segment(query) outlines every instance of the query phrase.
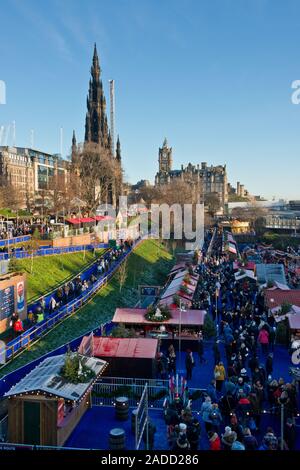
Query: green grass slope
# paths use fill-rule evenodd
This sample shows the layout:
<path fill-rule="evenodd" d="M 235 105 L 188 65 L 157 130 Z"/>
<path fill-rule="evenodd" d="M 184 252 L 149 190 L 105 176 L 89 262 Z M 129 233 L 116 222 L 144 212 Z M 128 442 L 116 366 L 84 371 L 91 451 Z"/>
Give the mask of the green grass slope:
<path fill-rule="evenodd" d="M 138 285 L 143 284 L 164 285 L 166 277 L 174 263 L 173 257 L 165 248 L 162 244 L 155 240 L 146 240 L 130 255 L 127 265 L 127 278 L 121 293 L 119 288 L 118 275 L 115 275 L 107 285 L 94 297 L 92 301 L 81 309 L 73 316 L 67 319 L 34 345 L 0 371 L 0 377 L 56 348 L 68 342 L 84 333 L 97 327 L 101 324 L 111 319 L 117 307 L 131 307 L 135 306 L 139 299 L 138 290 Z"/>

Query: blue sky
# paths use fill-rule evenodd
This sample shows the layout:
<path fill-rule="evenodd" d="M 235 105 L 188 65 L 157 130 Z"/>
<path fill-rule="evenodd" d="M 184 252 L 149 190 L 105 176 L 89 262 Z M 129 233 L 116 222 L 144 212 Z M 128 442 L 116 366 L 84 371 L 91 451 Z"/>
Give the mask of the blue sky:
<path fill-rule="evenodd" d="M 73 128 L 80 142 L 83 138 L 87 91 L 94 41 L 98 48 L 106 97 L 109 103 L 108 80 L 114 78 L 116 90 L 116 130 L 120 135 L 125 173 L 130 182 L 143 178 L 153 180 L 157 167 L 158 149 L 166 135 L 173 148 L 174 167 L 190 163 L 227 164 L 230 182 L 239 180 L 253 193 L 271 197 L 300 198 L 299 181 L 300 171 L 300 105 L 293 105 L 291 83 L 300 78 L 300 2 L 296 0 L 66 0 L 0 0 L 0 79 L 5 81 L 7 90 L 6 105 L 0 105 L 0 125 L 8 125 L 15 119 L 17 146 L 28 146 L 30 142 L 30 129 L 34 129 L 35 148 L 55 153 L 60 152 L 60 126 L 64 129 L 63 154 L 68 154 Z"/>

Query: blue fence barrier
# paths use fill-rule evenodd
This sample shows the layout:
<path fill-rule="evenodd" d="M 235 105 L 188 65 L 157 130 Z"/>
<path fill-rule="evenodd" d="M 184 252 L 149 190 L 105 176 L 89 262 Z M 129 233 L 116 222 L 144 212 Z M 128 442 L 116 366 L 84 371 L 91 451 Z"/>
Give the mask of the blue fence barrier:
<path fill-rule="evenodd" d="M 135 247 L 139 244 L 141 240 L 139 240 L 115 261 L 111 265 L 108 271 L 99 277 L 96 282 L 83 293 L 50 315 L 44 320 L 24 332 L 17 338 L 7 343 L 5 347 L 0 350 L 0 354 L 1 356 L 5 355 L 6 362 L 13 359 L 16 353 L 25 347 L 28 347 L 32 341 L 42 336 L 44 332 L 49 330 L 63 319 L 72 314 L 80 308 L 102 287 L 107 283 L 121 264 L 125 260 Z"/>
<path fill-rule="evenodd" d="M 0 240 L 0 247 L 11 245 L 15 244 L 29 241 L 31 238 L 31 236 L 29 235 L 23 235 L 25 236 L 13 237 L 14 238 Z"/>
<path fill-rule="evenodd" d="M 15 249 L 13 253 L 12 252 L 8 253 L 0 253 L 0 260 L 7 260 L 12 257 L 20 259 L 26 258 L 50 255 L 63 254 L 76 252 L 80 252 L 85 250 L 90 251 L 96 248 L 107 248 L 110 246 L 105 243 L 100 243 L 95 245 L 89 244 L 87 245 L 73 246 L 57 248 L 49 247 L 44 247 L 35 251 L 33 254 L 28 252 L 29 251 L 24 251 L 20 249 Z"/>

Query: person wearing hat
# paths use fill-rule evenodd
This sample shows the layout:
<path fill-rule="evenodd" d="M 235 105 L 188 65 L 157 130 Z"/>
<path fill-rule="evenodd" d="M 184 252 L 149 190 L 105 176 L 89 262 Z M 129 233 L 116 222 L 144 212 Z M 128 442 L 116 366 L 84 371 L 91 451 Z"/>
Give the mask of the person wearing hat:
<path fill-rule="evenodd" d="M 187 427 L 185 423 L 180 423 L 177 429 L 178 429 L 178 436 L 174 443 L 172 451 L 173 450 L 186 450 L 190 449 L 190 445 L 186 435 L 187 429 Z"/>
<path fill-rule="evenodd" d="M 226 425 L 224 434 L 222 434 L 221 439 L 222 444 L 223 446 L 223 450 L 231 450 L 231 448 L 233 444 L 237 439 L 237 435 L 235 431 L 232 431 L 231 427 L 227 426 Z"/>
<path fill-rule="evenodd" d="M 273 429 L 268 427 L 267 432 L 263 438 L 262 444 L 261 445 L 258 450 L 277 450 L 278 448 L 278 440 L 274 433 Z"/>

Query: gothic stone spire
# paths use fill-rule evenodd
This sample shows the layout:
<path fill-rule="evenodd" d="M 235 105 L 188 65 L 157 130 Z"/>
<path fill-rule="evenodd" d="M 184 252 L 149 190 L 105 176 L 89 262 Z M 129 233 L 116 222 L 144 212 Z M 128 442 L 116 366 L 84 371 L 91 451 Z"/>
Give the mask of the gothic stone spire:
<path fill-rule="evenodd" d="M 109 146 L 109 141 L 107 120 L 106 113 L 106 103 L 103 91 L 103 87 L 101 79 L 100 80 L 101 71 L 96 45 L 95 43 L 91 71 L 91 78 L 89 82 L 89 90 L 87 98 L 87 108 L 85 128 L 85 142 L 93 142 L 101 145 L 107 149 Z"/>

